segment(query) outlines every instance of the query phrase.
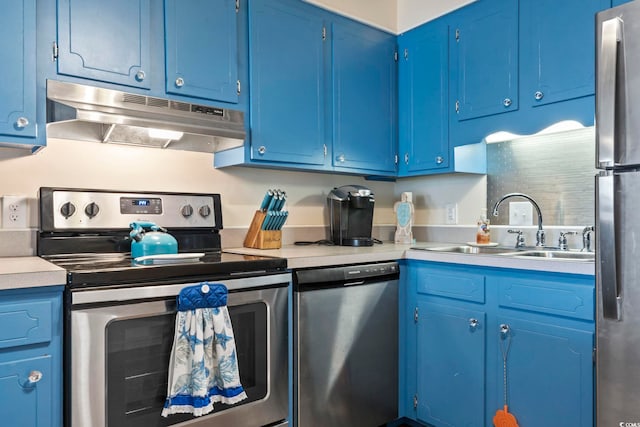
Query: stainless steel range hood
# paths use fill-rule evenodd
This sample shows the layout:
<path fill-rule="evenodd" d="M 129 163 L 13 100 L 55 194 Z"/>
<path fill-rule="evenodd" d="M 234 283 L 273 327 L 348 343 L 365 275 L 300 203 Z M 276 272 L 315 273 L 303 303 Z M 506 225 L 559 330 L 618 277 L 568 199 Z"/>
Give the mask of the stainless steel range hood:
<path fill-rule="evenodd" d="M 244 127 L 244 112 L 183 102 L 52 80 L 47 80 L 47 133 L 48 137 L 110 143 L 204 152 L 215 152 L 242 146 L 246 135 Z"/>

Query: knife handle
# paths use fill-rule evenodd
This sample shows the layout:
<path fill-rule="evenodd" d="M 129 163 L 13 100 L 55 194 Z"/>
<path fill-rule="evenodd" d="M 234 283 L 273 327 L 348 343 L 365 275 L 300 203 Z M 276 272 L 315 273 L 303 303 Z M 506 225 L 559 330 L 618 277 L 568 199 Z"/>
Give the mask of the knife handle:
<path fill-rule="evenodd" d="M 260 210 L 262 211 L 266 211 L 272 199 L 274 194 L 272 190 L 268 189 L 266 193 L 260 206 Z"/>

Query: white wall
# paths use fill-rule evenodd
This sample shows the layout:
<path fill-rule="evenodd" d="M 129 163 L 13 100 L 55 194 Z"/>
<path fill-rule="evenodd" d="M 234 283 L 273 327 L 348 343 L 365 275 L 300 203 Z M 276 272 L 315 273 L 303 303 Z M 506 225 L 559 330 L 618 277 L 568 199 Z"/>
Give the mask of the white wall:
<path fill-rule="evenodd" d="M 398 18 L 397 27 L 397 33 L 402 33 L 423 23 L 429 21 L 477 0 L 448 0 L 444 1 L 438 0 L 397 0 L 398 4 L 398 9 L 397 14 Z"/>
<path fill-rule="evenodd" d="M 347 0 L 303 0 L 319 6 L 397 34 L 404 32 L 425 22 L 429 21 L 477 0 Z"/>
<path fill-rule="evenodd" d="M 40 186 L 90 188 L 139 191 L 213 192 L 222 194 L 224 227 L 247 227 L 266 190 L 275 187 L 287 190 L 290 215 L 287 225 L 318 226 L 327 225 L 326 196 L 334 186 L 360 184 L 371 188 L 376 197 L 374 225 L 395 224 L 393 205 L 403 191 L 413 191 L 416 209 L 416 224 L 444 224 L 444 204 L 458 203 L 461 223 L 474 223 L 480 207 L 486 203 L 486 177 L 471 175 L 449 175 L 404 179 L 393 182 L 366 181 L 360 177 L 342 175 L 273 170 L 238 167 L 214 170 L 212 154 L 51 139 L 46 147 L 34 155 L 26 154 L 24 150 L 0 148 L 0 195 L 27 195 L 30 199 L 30 227 L 37 227 L 37 193 Z"/>
<path fill-rule="evenodd" d="M 341 0 L 303 0 L 305 1 L 335 12 L 380 28 L 385 29 L 393 33 L 397 33 L 397 0 L 351 0 L 347 1 Z"/>

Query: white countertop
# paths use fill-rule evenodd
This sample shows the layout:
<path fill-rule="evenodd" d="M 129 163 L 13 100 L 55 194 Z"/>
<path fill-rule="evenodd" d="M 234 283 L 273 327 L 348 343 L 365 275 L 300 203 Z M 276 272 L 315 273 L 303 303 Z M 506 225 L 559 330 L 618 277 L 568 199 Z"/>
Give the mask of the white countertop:
<path fill-rule="evenodd" d="M 395 260 L 403 258 L 406 251 L 413 245 L 407 244 L 402 245 L 386 242 L 369 247 L 332 246 L 314 245 L 286 245 L 279 249 L 226 248 L 223 251 L 231 253 L 286 258 L 288 261 L 288 267 L 292 269 L 347 264 Z"/>
<path fill-rule="evenodd" d="M 63 269 L 36 256 L 23 256 L 19 257 L 0 257 L 0 290 L 27 288 L 45 286 L 64 285 L 66 282 L 66 271 Z"/>
<path fill-rule="evenodd" d="M 279 249 L 226 248 L 225 252 L 241 254 L 265 256 L 286 258 L 290 269 L 370 262 L 404 259 L 409 259 L 469 265 L 562 273 L 588 275 L 595 275 L 594 262 L 554 259 L 543 259 L 535 258 L 529 259 L 517 258 L 500 255 L 447 253 L 421 250 L 412 250 L 411 247 L 447 246 L 447 243 L 421 242 L 413 244 L 397 244 L 386 242 L 369 247 L 327 246 L 311 245 L 307 246 L 287 245 Z"/>

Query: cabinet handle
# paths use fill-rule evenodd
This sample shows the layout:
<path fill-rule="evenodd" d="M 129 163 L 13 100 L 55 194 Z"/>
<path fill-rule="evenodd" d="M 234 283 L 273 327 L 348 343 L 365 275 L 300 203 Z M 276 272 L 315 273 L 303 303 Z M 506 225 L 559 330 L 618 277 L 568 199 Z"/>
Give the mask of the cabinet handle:
<path fill-rule="evenodd" d="M 25 117 L 19 117 L 16 122 L 16 126 L 19 128 L 24 128 L 28 126 L 29 124 L 29 120 Z"/>
<path fill-rule="evenodd" d="M 257 151 L 260 155 L 264 155 L 266 152 L 266 147 L 264 146 L 260 146 Z"/>
<path fill-rule="evenodd" d="M 479 322 L 478 320 L 474 318 L 470 318 L 469 321 L 469 326 L 471 329 L 475 329 L 479 326 Z"/>
<path fill-rule="evenodd" d="M 441 156 L 437 156 L 435 160 L 438 165 L 442 164 L 444 162 L 444 158 Z"/>
<path fill-rule="evenodd" d="M 510 328 L 508 324 L 501 324 L 499 328 L 501 336 L 504 338 L 505 337 L 509 334 L 510 330 Z"/>
<path fill-rule="evenodd" d="M 543 92 L 539 91 L 536 91 L 534 95 L 534 98 L 537 100 L 541 100 L 544 96 Z"/>
<path fill-rule="evenodd" d="M 345 162 L 346 158 L 344 154 L 341 154 L 336 158 L 338 162 L 343 163 Z"/>
<path fill-rule="evenodd" d="M 408 166 L 409 162 L 409 153 L 405 153 L 404 158 L 405 165 L 406 163 Z"/>
<path fill-rule="evenodd" d="M 141 82 L 142 81 L 145 79 L 146 75 L 144 71 L 141 70 L 137 72 L 135 76 L 136 80 Z"/>
<path fill-rule="evenodd" d="M 508 107 L 512 104 L 512 100 L 509 98 L 505 98 L 503 101 L 503 105 L 506 107 Z"/>
<path fill-rule="evenodd" d="M 180 87 L 184 86 L 184 79 L 181 77 L 177 77 L 175 81 L 175 85 L 178 87 Z"/>
<path fill-rule="evenodd" d="M 26 382 L 25 387 L 32 387 L 42 379 L 43 375 L 41 371 L 40 371 L 35 370 L 30 372 L 27 383 Z"/>

